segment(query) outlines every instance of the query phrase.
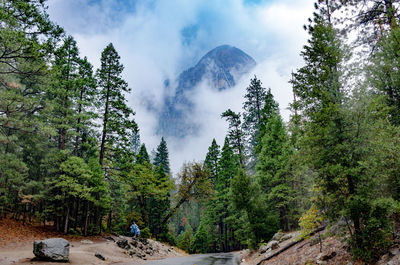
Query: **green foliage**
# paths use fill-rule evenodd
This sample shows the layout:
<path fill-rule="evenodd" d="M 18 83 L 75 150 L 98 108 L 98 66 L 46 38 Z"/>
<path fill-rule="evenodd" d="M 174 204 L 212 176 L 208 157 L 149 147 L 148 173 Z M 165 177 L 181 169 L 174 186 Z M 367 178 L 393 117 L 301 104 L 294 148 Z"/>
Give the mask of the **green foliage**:
<path fill-rule="evenodd" d="M 185 227 L 185 231 L 178 236 L 177 241 L 177 246 L 181 249 L 188 253 L 191 253 L 192 248 L 193 234 L 192 228 L 188 225 Z"/>
<path fill-rule="evenodd" d="M 195 252 L 206 253 L 209 251 L 210 239 L 209 234 L 207 230 L 205 225 L 202 223 L 200 223 L 200 225 L 195 234 L 192 242 L 191 243 L 191 252 Z"/>
<path fill-rule="evenodd" d="M 161 141 L 157 148 L 156 154 L 154 160 L 154 165 L 157 166 L 161 165 L 164 171 L 167 175 L 170 175 L 169 156 L 167 145 L 167 144 L 163 137 L 162 137 Z"/>
<path fill-rule="evenodd" d="M 220 148 L 215 139 L 214 138 L 211 145 L 208 149 L 204 163 L 205 167 L 210 170 L 210 171 L 212 175 L 214 185 L 215 185 L 219 177 L 220 169 L 219 161 L 220 157 Z"/>
<path fill-rule="evenodd" d="M 136 163 L 144 165 L 146 161 L 146 163 L 150 163 L 150 160 L 149 155 L 146 148 L 145 144 L 142 144 L 140 148 L 139 152 L 136 157 Z"/>
<path fill-rule="evenodd" d="M 145 227 L 145 228 L 141 230 L 140 235 L 140 237 L 145 238 L 149 238 L 151 237 L 151 233 L 149 228 L 147 227 Z"/>
<path fill-rule="evenodd" d="M 292 210 L 294 207 L 293 203 L 295 199 L 295 192 L 293 189 L 293 177 L 291 171 L 291 157 L 294 152 L 294 150 L 290 143 L 285 127 L 279 115 L 275 115 L 270 117 L 265 129 L 265 134 L 262 140 L 262 147 L 259 156 L 258 162 L 256 166 L 257 173 L 256 177 L 257 183 L 260 187 L 262 192 L 268 201 L 279 215 L 281 229 L 290 230 L 291 225 L 290 224 L 294 222 L 292 214 Z"/>
<path fill-rule="evenodd" d="M 103 108 L 101 117 L 102 121 L 102 135 L 100 149 L 100 156 L 99 161 L 103 167 L 107 148 L 110 148 L 109 156 L 118 156 L 120 160 L 129 159 L 130 155 L 130 141 L 133 134 L 138 131 L 138 127 L 133 118 L 134 113 L 132 109 L 127 106 L 124 93 L 128 93 L 132 91 L 128 86 L 127 82 L 123 80 L 121 76 L 124 68 L 120 62 L 120 57 L 116 51 L 111 42 L 103 51 L 101 57 L 101 65 L 96 74 L 100 91 L 100 103 Z"/>
<path fill-rule="evenodd" d="M 238 156 L 239 158 L 240 164 L 243 168 L 245 162 L 244 159 L 245 159 L 244 144 L 244 133 L 242 129 L 242 126 L 241 115 L 242 114 L 233 112 L 230 108 L 228 110 L 222 113 L 221 117 L 226 119 L 228 121 L 229 125 L 229 129 L 227 137 L 234 151 Z"/>

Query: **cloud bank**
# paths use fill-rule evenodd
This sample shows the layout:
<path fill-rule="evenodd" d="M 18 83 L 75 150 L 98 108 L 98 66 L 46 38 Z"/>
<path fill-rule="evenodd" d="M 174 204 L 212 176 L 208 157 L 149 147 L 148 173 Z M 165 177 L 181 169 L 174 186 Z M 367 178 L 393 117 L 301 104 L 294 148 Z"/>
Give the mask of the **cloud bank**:
<path fill-rule="evenodd" d="M 240 112 L 244 94 L 251 78 L 255 73 L 265 87 L 270 87 L 275 98 L 279 102 L 282 115 L 287 120 L 290 113 L 286 108 L 292 99 L 291 87 L 288 83 L 292 71 L 301 66 L 300 50 L 306 42 L 307 36 L 302 27 L 313 12 L 313 3 L 309 0 L 229 0 L 176 0 L 172 1 L 150 0 L 48 0 L 50 17 L 64 28 L 77 40 L 82 56 L 87 56 L 90 62 L 97 68 L 100 64 L 100 55 L 107 43 L 112 42 L 121 56 L 121 62 L 125 65 L 124 76 L 132 89 L 132 93 L 129 97 L 129 104 L 136 112 L 136 120 L 139 124 L 142 142 L 146 143 L 149 151 L 157 146 L 160 141 L 161 136 L 155 134 L 157 119 L 155 112 L 161 108 L 164 95 L 164 79 L 175 80 L 181 71 L 194 65 L 205 53 L 219 45 L 226 44 L 238 47 L 255 59 L 258 65 L 249 75 L 240 80 L 234 88 L 218 93 L 201 84 L 191 95 L 196 107 L 190 115 L 202 124 L 201 129 L 196 136 L 189 136 L 184 139 L 167 139 L 172 169 L 176 174 L 184 161 L 203 160 L 213 137 L 222 146 L 227 128 L 226 122 L 220 119 L 220 113 L 229 108 Z M 147 108 L 151 101 L 151 109 Z"/>

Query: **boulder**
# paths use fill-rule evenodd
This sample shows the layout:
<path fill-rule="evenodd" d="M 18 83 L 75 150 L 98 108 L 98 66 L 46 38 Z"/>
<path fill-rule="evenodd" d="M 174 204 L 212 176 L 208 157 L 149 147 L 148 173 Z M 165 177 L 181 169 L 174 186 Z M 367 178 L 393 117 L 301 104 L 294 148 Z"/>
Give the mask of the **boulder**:
<path fill-rule="evenodd" d="M 267 249 L 267 245 L 264 245 L 260 246 L 260 247 L 258 251 L 261 255 L 262 254 L 266 252 L 267 252 L 268 248 Z"/>
<path fill-rule="evenodd" d="M 282 237 L 284 234 L 282 232 L 279 232 L 275 233 L 271 240 L 274 241 L 279 241 Z"/>
<path fill-rule="evenodd" d="M 280 247 L 279 244 L 279 242 L 275 240 L 271 240 L 267 245 L 266 247 L 268 251 L 268 249 L 274 250 Z"/>
<path fill-rule="evenodd" d="M 42 240 L 38 240 L 34 241 L 33 250 L 34 255 L 39 259 L 55 261 L 68 261 L 69 259 L 69 251 L 70 245 L 68 241 L 62 238 L 49 238 L 51 239 Z"/>
<path fill-rule="evenodd" d="M 129 244 L 127 239 L 121 238 L 123 239 L 120 239 L 116 242 L 119 247 L 127 250 L 131 248 Z"/>
<path fill-rule="evenodd" d="M 347 226 L 346 220 L 343 216 L 339 218 L 337 222 L 332 225 L 329 230 L 330 234 L 335 235 L 343 233 L 345 230 L 346 232 Z"/>
<path fill-rule="evenodd" d="M 96 257 L 104 261 L 105 261 L 105 258 L 103 254 L 99 252 L 97 252 L 95 253 L 95 257 Z"/>
<path fill-rule="evenodd" d="M 290 234 L 286 234 L 282 235 L 282 236 L 279 240 L 279 242 L 282 242 L 288 240 L 292 238 L 292 235 Z"/>

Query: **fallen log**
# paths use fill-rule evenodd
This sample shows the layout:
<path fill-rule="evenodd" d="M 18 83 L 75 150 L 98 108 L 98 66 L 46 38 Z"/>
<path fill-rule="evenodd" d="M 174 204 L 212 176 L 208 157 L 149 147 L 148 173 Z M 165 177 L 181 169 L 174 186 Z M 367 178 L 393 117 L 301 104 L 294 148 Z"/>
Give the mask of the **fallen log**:
<path fill-rule="evenodd" d="M 291 243 L 283 247 L 269 256 L 265 258 L 256 264 L 258 265 L 262 265 L 263 263 L 264 262 L 269 260 L 275 257 L 289 249 L 294 246 L 303 241 L 304 241 L 304 238 L 301 239 L 297 241 L 294 241 Z M 312 236 L 317 233 L 324 230 L 326 227 L 326 225 L 325 225 L 316 229 L 310 233 L 310 236 Z"/>

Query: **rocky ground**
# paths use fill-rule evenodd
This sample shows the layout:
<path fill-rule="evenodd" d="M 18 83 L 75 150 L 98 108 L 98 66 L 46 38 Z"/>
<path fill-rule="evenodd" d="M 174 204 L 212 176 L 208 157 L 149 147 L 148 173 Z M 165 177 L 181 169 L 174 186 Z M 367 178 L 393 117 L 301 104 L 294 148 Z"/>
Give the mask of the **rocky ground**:
<path fill-rule="evenodd" d="M 265 245 L 260 247 L 257 251 L 250 252 L 249 250 L 242 251 L 242 261 L 241 265 L 318 265 L 361 265 L 362 262 L 352 261 L 350 255 L 346 249 L 346 245 L 335 236 L 332 236 L 332 232 L 325 229 L 307 240 L 294 244 L 298 239 L 298 232 L 286 233 L 277 233 L 272 240 Z M 390 250 L 388 254 L 384 255 L 377 264 L 382 265 L 400 265 L 400 251 L 398 246 L 393 246 Z M 277 255 L 274 255 L 281 251 L 287 246 L 292 246 Z M 320 235 L 322 239 L 321 246 L 319 242 Z"/>
<path fill-rule="evenodd" d="M 111 235 L 92 237 L 68 236 L 66 237 L 61 234 L 53 232 L 49 232 L 39 227 L 32 225 L 23 225 L 19 222 L 8 219 L 4 219 L 0 221 L 0 264 L 4 265 L 13 264 L 60 264 L 55 262 L 46 262 L 35 260 L 35 256 L 33 253 L 33 244 L 34 240 L 55 237 L 61 237 L 67 239 L 70 243 L 70 247 L 69 264 L 138 264 L 142 263 L 146 260 L 161 259 L 168 257 L 184 256 L 186 254 L 178 249 L 150 239 L 140 239 L 136 240 L 126 237 L 119 237 Z"/>

